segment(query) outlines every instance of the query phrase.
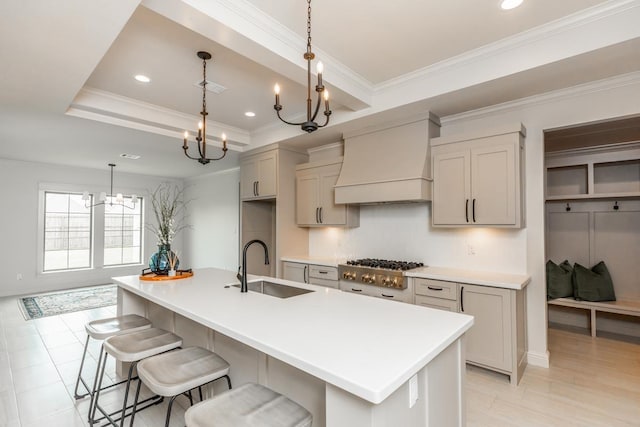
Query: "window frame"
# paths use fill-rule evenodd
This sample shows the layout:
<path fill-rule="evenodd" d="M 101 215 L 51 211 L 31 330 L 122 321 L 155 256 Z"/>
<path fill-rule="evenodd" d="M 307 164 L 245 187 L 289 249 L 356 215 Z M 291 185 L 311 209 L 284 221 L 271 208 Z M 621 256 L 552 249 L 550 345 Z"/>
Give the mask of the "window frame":
<path fill-rule="evenodd" d="M 139 261 L 130 263 L 108 264 L 105 263 L 106 237 L 107 227 L 106 222 L 107 212 L 103 207 L 103 225 L 102 232 L 103 236 L 102 255 L 102 266 L 105 268 L 112 268 L 134 266 L 144 264 L 143 260 L 144 254 L 144 224 L 145 206 L 146 198 L 137 195 L 138 200 L 137 205 L 140 205 L 140 229 L 139 233 L 140 233 Z M 126 216 L 127 208 L 123 208 L 122 217 Z M 123 195 L 124 199 L 131 199 L 131 195 Z M 119 249 L 125 249 L 122 244 Z"/>
<path fill-rule="evenodd" d="M 141 231 L 141 256 L 140 263 L 104 265 L 104 243 L 105 213 L 102 205 L 92 207 L 91 239 L 92 245 L 90 257 L 92 267 L 84 268 L 44 271 L 44 243 L 45 193 L 49 192 L 81 194 L 88 190 L 95 203 L 100 192 L 109 192 L 109 189 L 98 185 L 87 185 L 52 183 L 42 183 L 38 184 L 38 199 L 36 249 L 36 276 L 79 274 L 83 275 L 92 271 L 128 268 L 146 265 L 145 256 L 151 243 L 146 241 L 147 237 L 145 227 L 147 214 L 143 205 L 141 213 L 142 226 Z M 117 189 L 128 195 L 138 194 L 140 198 L 147 198 L 139 195 L 147 193 L 145 189 L 125 188 Z"/>

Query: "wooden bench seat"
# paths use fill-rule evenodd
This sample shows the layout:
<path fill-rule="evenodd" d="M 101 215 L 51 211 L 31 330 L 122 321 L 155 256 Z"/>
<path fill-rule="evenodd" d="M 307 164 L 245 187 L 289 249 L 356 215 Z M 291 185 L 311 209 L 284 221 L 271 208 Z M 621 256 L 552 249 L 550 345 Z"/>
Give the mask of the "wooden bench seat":
<path fill-rule="evenodd" d="M 578 301 L 572 298 L 560 298 L 548 301 L 548 305 L 562 306 L 590 310 L 591 317 L 590 328 L 592 337 L 596 337 L 596 311 L 605 312 L 631 316 L 640 317 L 640 300 L 622 300 L 607 302 Z"/>

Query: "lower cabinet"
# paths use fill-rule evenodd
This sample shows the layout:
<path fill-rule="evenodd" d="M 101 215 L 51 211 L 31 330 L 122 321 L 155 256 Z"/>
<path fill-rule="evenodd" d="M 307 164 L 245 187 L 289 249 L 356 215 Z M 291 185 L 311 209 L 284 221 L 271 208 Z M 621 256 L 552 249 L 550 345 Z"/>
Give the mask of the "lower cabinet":
<path fill-rule="evenodd" d="M 474 325 L 466 334 L 466 362 L 509 375 L 513 385 L 517 385 L 526 365 L 525 298 L 524 291 L 486 286 L 418 278 L 413 278 L 415 297 L 415 304 L 433 308 L 463 313 L 474 316 Z"/>
<path fill-rule="evenodd" d="M 339 288 L 337 267 L 291 262 L 287 261 L 283 263 L 283 279 L 323 286 L 334 288 Z"/>
<path fill-rule="evenodd" d="M 396 289 L 370 285 L 358 284 L 343 279 L 340 283 L 340 290 L 379 298 L 407 303 L 412 303 L 414 298 L 411 281 L 409 281 L 406 289 Z"/>

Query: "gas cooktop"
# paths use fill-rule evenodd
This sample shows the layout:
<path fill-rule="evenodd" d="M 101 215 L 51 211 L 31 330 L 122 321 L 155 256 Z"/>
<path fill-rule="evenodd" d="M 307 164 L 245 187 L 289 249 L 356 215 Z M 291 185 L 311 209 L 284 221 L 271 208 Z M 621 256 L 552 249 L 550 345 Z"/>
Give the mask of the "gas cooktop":
<path fill-rule="evenodd" d="M 368 258 L 363 258 L 365 259 L 350 260 L 345 263 L 348 265 L 366 267 L 383 269 L 398 270 L 404 271 L 424 266 L 424 263 L 414 262 L 399 261 Z"/>
<path fill-rule="evenodd" d="M 403 271 L 406 271 L 424 266 L 423 263 L 366 258 L 364 259 L 350 260 L 345 263 L 338 266 L 338 272 L 341 280 L 347 280 L 359 283 L 377 286 L 401 289 L 405 289 L 407 286 L 403 276 Z"/>

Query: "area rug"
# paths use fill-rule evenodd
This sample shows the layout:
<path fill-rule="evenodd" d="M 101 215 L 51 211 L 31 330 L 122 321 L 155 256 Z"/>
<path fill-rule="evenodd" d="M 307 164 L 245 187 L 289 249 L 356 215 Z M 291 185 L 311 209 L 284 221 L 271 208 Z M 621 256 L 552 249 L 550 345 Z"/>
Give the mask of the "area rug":
<path fill-rule="evenodd" d="M 66 313 L 79 311 L 108 306 L 117 304 L 117 285 L 109 284 L 111 285 L 98 286 L 51 293 L 27 296 L 18 299 L 18 304 L 26 320 L 34 319 Z"/>

